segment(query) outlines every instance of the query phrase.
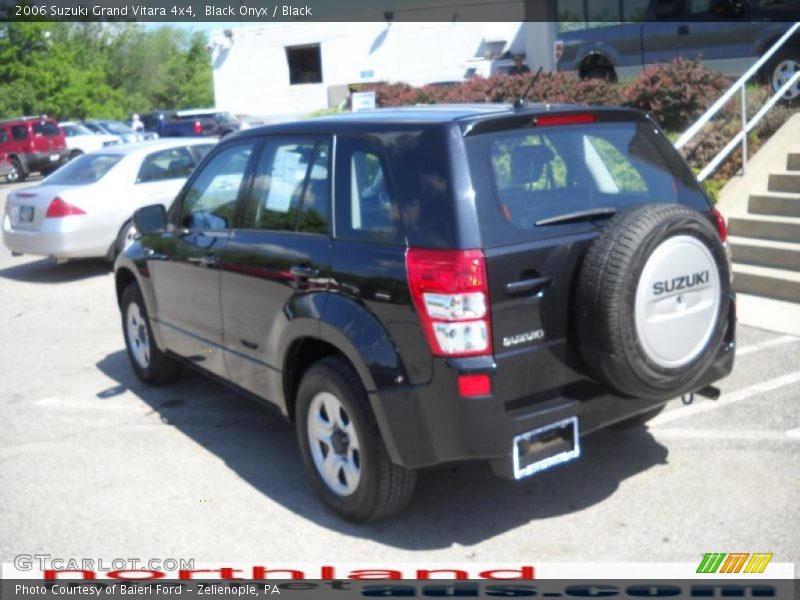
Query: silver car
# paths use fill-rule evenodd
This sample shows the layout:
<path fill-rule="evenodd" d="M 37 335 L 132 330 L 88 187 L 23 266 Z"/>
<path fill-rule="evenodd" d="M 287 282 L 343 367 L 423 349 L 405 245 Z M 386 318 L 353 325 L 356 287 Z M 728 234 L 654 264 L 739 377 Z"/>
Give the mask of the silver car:
<path fill-rule="evenodd" d="M 132 214 L 139 207 L 159 203 L 168 208 L 196 164 L 210 151 L 216 140 L 203 137 L 199 139 L 175 139 L 109 147 L 78 157 L 33 187 L 13 191 L 8 194 L 3 222 L 3 242 L 13 253 L 52 256 L 58 259 L 97 257 L 106 257 L 112 260 L 133 239 Z"/>

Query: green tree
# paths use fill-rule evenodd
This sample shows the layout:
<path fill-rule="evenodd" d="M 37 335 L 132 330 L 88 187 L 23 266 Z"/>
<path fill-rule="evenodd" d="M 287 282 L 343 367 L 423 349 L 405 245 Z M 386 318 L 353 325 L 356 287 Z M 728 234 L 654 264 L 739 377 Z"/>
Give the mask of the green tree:
<path fill-rule="evenodd" d="M 151 30 L 134 23 L 82 23 L 0 22 L 0 116 L 5 117 L 44 113 L 59 119 L 97 117 L 123 118 L 134 112 L 142 112 L 158 108 L 183 108 L 191 106 L 210 106 L 213 102 L 212 70 L 205 51 L 205 39 L 202 34 L 191 35 L 182 30 L 166 26 Z"/>

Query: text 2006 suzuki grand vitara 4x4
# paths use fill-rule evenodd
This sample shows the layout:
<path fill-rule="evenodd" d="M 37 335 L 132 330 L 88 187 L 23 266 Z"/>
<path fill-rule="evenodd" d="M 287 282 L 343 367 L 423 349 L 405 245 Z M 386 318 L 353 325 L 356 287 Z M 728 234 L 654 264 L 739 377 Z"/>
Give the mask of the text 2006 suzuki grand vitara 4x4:
<path fill-rule="evenodd" d="M 140 378 L 155 385 L 175 380 L 182 362 L 199 368 L 271 404 L 295 423 L 304 462 L 316 492 L 338 513 L 351 520 L 374 520 L 399 510 L 411 499 L 417 469 L 455 461 L 483 459 L 500 475 L 518 480 L 580 456 L 579 436 L 616 423 L 642 423 L 676 395 L 700 390 L 731 371 L 734 357 L 734 307 L 723 222 L 672 145 L 647 116 L 634 110 L 555 106 L 464 105 L 382 110 L 262 127 L 232 135 L 214 149 L 191 176 L 167 215 L 159 206 L 140 209 L 134 219 L 141 236 L 116 262 L 116 285 L 130 363 Z"/>

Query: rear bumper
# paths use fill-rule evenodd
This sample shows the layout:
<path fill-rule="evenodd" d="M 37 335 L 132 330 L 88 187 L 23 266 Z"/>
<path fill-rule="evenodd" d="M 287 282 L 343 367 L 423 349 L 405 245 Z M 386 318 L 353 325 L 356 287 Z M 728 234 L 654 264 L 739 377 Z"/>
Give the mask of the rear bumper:
<path fill-rule="evenodd" d="M 470 460 L 489 460 L 498 475 L 512 477 L 511 459 L 514 436 L 557 422 L 577 416 L 581 436 L 663 405 L 665 400 L 646 400 L 616 395 L 600 384 L 587 380 L 538 394 L 528 402 L 515 400 L 510 407 L 499 397 L 462 398 L 456 394 L 458 370 L 444 360 L 436 360 L 431 384 L 371 393 L 370 399 L 388 450 L 393 461 L 408 468 L 416 469 L 452 462 Z M 735 348 L 734 330 L 732 326 L 725 343 L 718 353 L 714 363 L 693 389 L 700 389 L 729 374 L 733 367 Z"/>
<path fill-rule="evenodd" d="M 105 257 L 114 239 L 106 229 L 87 229 L 78 221 L 86 217 L 66 217 L 59 219 L 45 219 L 38 230 L 14 229 L 9 218 L 7 214 L 3 218 L 3 242 L 9 250 L 16 253 L 65 258 Z"/>
<path fill-rule="evenodd" d="M 44 152 L 33 152 L 25 155 L 25 169 L 28 171 L 41 171 L 49 168 L 58 166 L 68 161 L 69 157 L 69 150 L 65 148 L 61 150 L 55 150 Z"/>

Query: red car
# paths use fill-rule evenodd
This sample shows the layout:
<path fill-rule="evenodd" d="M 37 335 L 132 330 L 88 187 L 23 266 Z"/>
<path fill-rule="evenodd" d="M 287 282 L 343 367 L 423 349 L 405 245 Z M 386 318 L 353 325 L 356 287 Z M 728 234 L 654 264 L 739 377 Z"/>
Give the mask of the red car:
<path fill-rule="evenodd" d="M 64 134 L 55 120 L 42 117 L 24 117 L 22 118 L 0 121 L 0 154 L 6 154 L 11 165 L 4 178 L 9 182 L 22 182 L 33 172 L 40 172 L 45 176 L 68 161 L 69 152 L 67 148 Z"/>

